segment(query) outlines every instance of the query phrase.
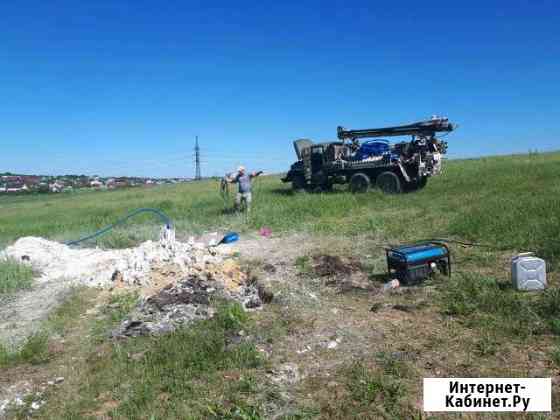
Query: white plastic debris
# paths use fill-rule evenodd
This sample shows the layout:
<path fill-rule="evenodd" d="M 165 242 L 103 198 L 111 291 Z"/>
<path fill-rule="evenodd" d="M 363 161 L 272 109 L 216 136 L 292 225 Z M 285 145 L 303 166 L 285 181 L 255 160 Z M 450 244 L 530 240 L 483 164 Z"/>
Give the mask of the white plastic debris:
<path fill-rule="evenodd" d="M 174 246 L 175 242 L 175 230 L 170 226 L 163 226 L 160 232 L 160 244 L 165 247 L 169 247 L 170 248 Z"/>
<path fill-rule="evenodd" d="M 385 292 L 400 287 L 400 283 L 398 279 L 394 279 L 390 281 L 383 286 L 383 292 Z"/>
<path fill-rule="evenodd" d="M 5 413 L 9 408 L 14 407 L 21 407 L 25 405 L 24 399 L 25 399 L 32 394 L 32 384 L 26 381 L 21 381 L 6 387 L 1 390 L 0 403 L 0 419 L 4 418 Z"/>
<path fill-rule="evenodd" d="M 213 232 L 209 234 L 210 238 L 209 243 L 208 245 L 211 247 L 218 245 L 218 232 Z"/>
<path fill-rule="evenodd" d="M 45 402 L 46 401 L 34 401 L 33 403 L 32 401 L 30 408 L 33 410 L 37 410 L 43 406 Z"/>
<path fill-rule="evenodd" d="M 12 245 L 6 248 L 0 257 L 10 257 L 20 261 L 30 263 L 35 270 L 41 273 L 38 282 L 45 282 L 53 280 L 64 279 L 80 284 L 103 287 L 112 286 L 116 271 L 124 284 L 133 285 L 144 285 L 149 284 L 149 278 L 152 267 L 164 264 L 172 264 L 177 266 L 186 274 L 203 269 L 206 264 L 213 263 L 219 263 L 223 260 L 226 250 L 215 251 L 211 254 L 204 244 L 195 242 L 194 238 L 188 243 L 179 242 L 174 240 L 174 233 L 166 228 L 167 232 L 162 233 L 162 242 L 147 241 L 134 248 L 115 250 L 104 250 L 99 248 L 83 249 L 76 249 L 60 243 L 37 237 L 25 237 L 18 240 Z"/>

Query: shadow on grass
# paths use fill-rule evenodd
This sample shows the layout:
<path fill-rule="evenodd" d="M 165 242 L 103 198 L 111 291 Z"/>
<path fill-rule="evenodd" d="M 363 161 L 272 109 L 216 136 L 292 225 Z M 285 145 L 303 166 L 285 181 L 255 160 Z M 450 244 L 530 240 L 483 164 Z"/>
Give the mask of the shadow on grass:
<path fill-rule="evenodd" d="M 294 196 L 300 194 L 302 194 L 301 193 L 293 191 L 292 189 L 282 188 L 274 188 L 269 190 L 269 192 L 273 194 L 287 196 Z"/>
<path fill-rule="evenodd" d="M 235 207 L 224 207 L 226 208 L 222 208 L 219 212 L 220 215 L 234 215 L 238 213 Z"/>
<path fill-rule="evenodd" d="M 347 193 L 347 191 L 343 189 L 333 189 L 329 191 L 322 191 L 318 192 L 310 191 L 295 191 L 291 189 L 287 188 L 273 188 L 267 192 L 269 192 L 273 194 L 285 196 L 296 196 L 308 194 L 314 194 L 312 195 L 322 194 L 335 195 Z"/>

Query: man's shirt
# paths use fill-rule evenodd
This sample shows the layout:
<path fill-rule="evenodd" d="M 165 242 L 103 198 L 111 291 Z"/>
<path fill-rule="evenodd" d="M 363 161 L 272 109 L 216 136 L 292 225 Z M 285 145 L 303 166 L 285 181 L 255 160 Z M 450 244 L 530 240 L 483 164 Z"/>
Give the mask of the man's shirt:
<path fill-rule="evenodd" d="M 238 183 L 239 187 L 239 193 L 250 193 L 251 191 L 251 175 L 249 174 L 244 174 L 242 175 L 238 174 L 234 180 Z"/>

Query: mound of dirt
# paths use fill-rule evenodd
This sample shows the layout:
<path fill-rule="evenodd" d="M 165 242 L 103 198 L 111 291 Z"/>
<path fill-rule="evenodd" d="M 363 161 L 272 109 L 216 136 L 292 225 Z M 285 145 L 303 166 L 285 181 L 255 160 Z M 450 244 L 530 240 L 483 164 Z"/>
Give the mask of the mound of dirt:
<path fill-rule="evenodd" d="M 313 269 L 316 274 L 323 277 L 341 275 L 349 275 L 355 272 L 358 272 L 363 270 L 362 264 L 357 260 L 353 258 L 342 258 L 336 255 L 319 255 L 313 257 Z"/>
<path fill-rule="evenodd" d="M 318 255 L 313 257 L 313 272 L 317 275 L 325 278 L 325 285 L 336 288 L 341 293 L 345 293 L 358 290 L 367 291 L 377 290 L 376 288 L 369 280 L 365 269 L 358 259 L 351 257 L 341 257 L 337 255 Z"/>

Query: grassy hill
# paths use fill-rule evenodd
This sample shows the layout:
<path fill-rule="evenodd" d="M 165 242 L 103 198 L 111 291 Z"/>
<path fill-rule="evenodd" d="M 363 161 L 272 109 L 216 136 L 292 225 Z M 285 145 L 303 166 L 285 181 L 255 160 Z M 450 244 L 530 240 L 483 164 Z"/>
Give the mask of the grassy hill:
<path fill-rule="evenodd" d="M 165 211 L 175 222 L 179 240 L 204 231 L 240 231 L 241 262 L 276 295 L 261 311 L 246 314 L 236 306 L 218 303 L 216 317 L 160 337 L 138 337 L 122 341 L 110 340 L 107 333 L 124 318 L 135 303 L 135 295 L 106 293 L 91 289 L 76 290 L 44 323 L 43 329 L 16 352 L 0 348 L 0 390 L 12 385 L 14 378 L 40 383 L 62 375 L 65 382 L 48 388 L 41 398 L 47 402 L 33 414 L 38 418 L 255 419 L 355 419 L 458 418 L 454 415 L 429 417 L 421 409 L 422 377 L 553 377 L 553 410 L 560 401 L 559 377 L 560 361 L 560 153 L 447 161 L 444 174 L 431 180 L 423 191 L 391 197 L 376 191 L 354 196 L 341 188 L 329 194 L 295 194 L 275 176 L 258 178 L 254 185 L 254 206 L 248 217 L 230 212 L 231 203 L 223 200 L 214 181 L 151 188 L 42 196 L 0 197 L 0 244 L 6 245 L 21 236 L 36 235 L 61 240 L 74 239 L 111 223 L 138 207 L 153 207 Z M 453 277 L 437 276 L 421 286 L 380 293 L 386 267 L 380 243 L 406 242 L 438 236 L 482 243 L 491 247 L 452 246 Z M 547 260 L 549 289 L 538 293 L 519 293 L 509 285 L 509 258 L 517 251 L 534 251 Z M 97 241 L 99 246 L 126 247 L 157 235 L 160 222 L 144 214 Z M 351 266 L 326 278 L 316 266 L 319 261 L 332 261 L 335 256 Z M 273 239 L 261 238 L 254 234 L 262 226 L 273 228 Z M 497 416 L 480 415 L 467 418 L 517 418 L 510 413 Z M 22 407 L 10 414 L 26 419 L 29 411 Z M 528 414 L 524 418 L 549 418 L 539 414 Z M 10 268 L 12 279 L 18 270 Z"/>
<path fill-rule="evenodd" d="M 560 252 L 560 153 L 551 153 L 450 161 L 446 163 L 444 175 L 431 179 L 424 191 L 396 196 L 387 196 L 376 190 L 362 195 L 353 195 L 342 188 L 330 194 L 292 194 L 289 187 L 274 176 L 260 178 L 255 181 L 253 211 L 249 219 L 231 214 L 219 193 L 217 182 L 211 181 L 150 188 L 42 196 L 0 197 L 0 245 L 9 243 L 21 236 L 34 235 L 63 240 L 73 239 L 109 224 L 138 207 L 153 207 L 165 211 L 175 222 L 179 237 L 207 230 L 230 229 L 242 232 L 267 226 L 276 231 L 306 231 L 318 234 L 353 235 L 366 233 L 382 240 L 404 242 L 416 239 L 448 236 L 487 243 L 506 249 L 531 249 L 555 263 Z M 149 216 L 140 216 L 128 225 L 103 238 L 99 244 L 111 247 L 127 246 L 154 235 L 154 220 Z"/>

